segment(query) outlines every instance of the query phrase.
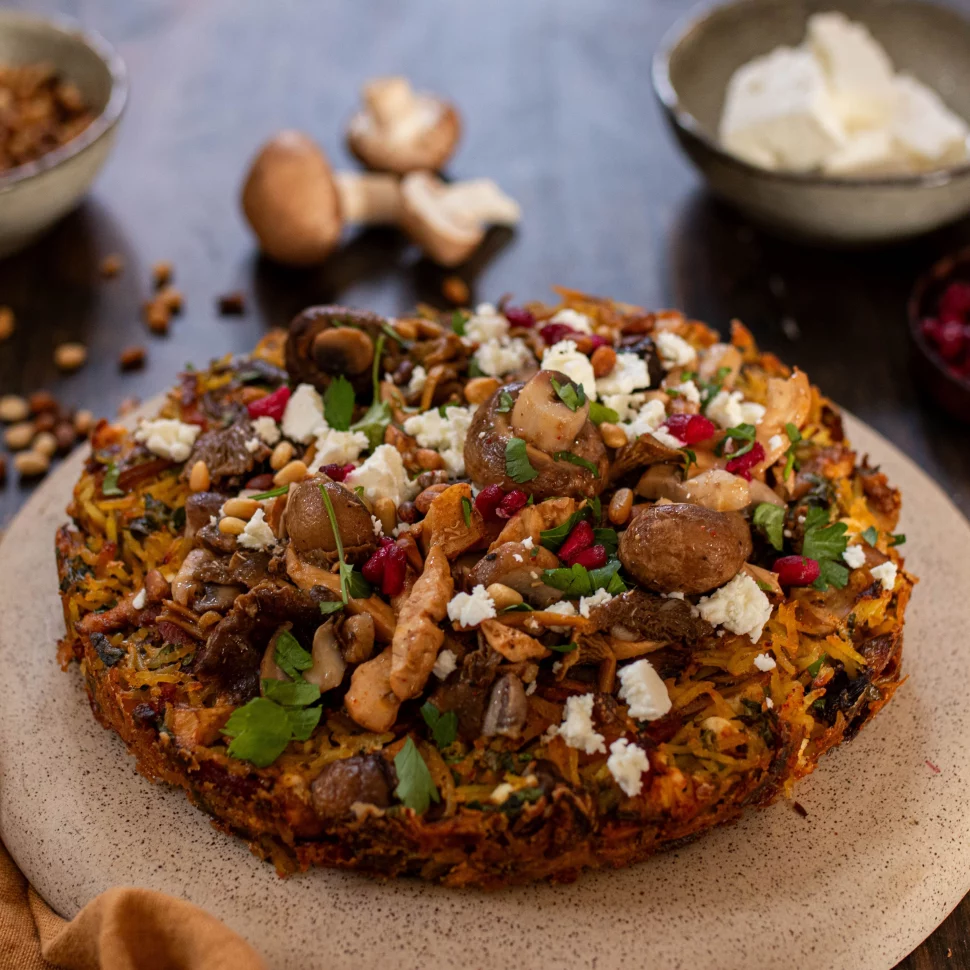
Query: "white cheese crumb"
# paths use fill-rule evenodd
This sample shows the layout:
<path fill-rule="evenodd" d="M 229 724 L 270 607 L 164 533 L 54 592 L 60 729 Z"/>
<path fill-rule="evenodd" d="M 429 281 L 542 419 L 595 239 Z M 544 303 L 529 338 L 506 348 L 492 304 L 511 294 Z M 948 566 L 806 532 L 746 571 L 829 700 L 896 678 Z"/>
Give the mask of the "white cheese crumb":
<path fill-rule="evenodd" d="M 406 391 L 410 394 L 418 394 L 423 390 L 427 380 L 427 370 L 421 365 L 416 365 L 413 370 L 409 381 L 406 387 Z"/>
<path fill-rule="evenodd" d="M 176 462 L 184 462 L 189 456 L 193 445 L 201 430 L 198 425 L 190 424 L 174 419 L 142 420 L 134 436 L 136 441 L 143 443 L 152 453 Z"/>
<path fill-rule="evenodd" d="M 723 626 L 735 634 L 749 636 L 755 644 L 760 638 L 765 624 L 771 616 L 773 606 L 753 578 L 744 573 L 739 573 L 727 584 L 699 601 L 697 607 L 701 617 L 710 624 Z"/>
<path fill-rule="evenodd" d="M 254 453 L 262 447 L 262 441 L 257 437 L 253 437 L 244 442 L 244 446 L 249 453 Z"/>
<path fill-rule="evenodd" d="M 147 596 L 146 591 L 143 587 L 132 599 L 132 607 L 137 610 L 141 610 L 145 607 Z"/>
<path fill-rule="evenodd" d="M 632 797 L 639 795 L 642 789 L 642 777 L 650 768 L 649 760 L 645 751 L 636 744 L 632 744 L 625 738 L 621 737 L 611 744 L 607 767 L 617 784 L 627 796 Z"/>
<path fill-rule="evenodd" d="M 694 404 L 700 404 L 701 398 L 699 390 L 693 381 L 685 381 L 669 389 L 675 391 L 685 400 Z"/>
<path fill-rule="evenodd" d="M 546 612 L 550 612 L 566 616 L 575 616 L 577 612 L 575 604 L 571 601 L 567 600 L 561 600 L 544 608 Z M 570 632 L 571 628 L 567 626 L 549 626 L 553 632 L 562 633 Z"/>
<path fill-rule="evenodd" d="M 300 443 L 307 443 L 325 426 L 322 398 L 313 386 L 308 384 L 300 384 L 288 400 L 282 419 L 282 432 L 287 438 Z"/>
<path fill-rule="evenodd" d="M 534 541 L 531 535 L 525 538 L 521 543 L 522 547 L 528 550 L 534 549 Z"/>
<path fill-rule="evenodd" d="M 643 406 L 633 421 L 622 425 L 629 441 L 634 441 L 643 434 L 655 432 L 666 418 L 666 411 L 663 403 L 658 400 L 651 400 Z M 677 447 L 681 447 L 682 443 L 678 442 Z"/>
<path fill-rule="evenodd" d="M 896 107 L 891 129 L 895 142 L 916 168 L 930 168 L 964 160 L 967 153 L 968 128 L 964 121 L 949 109 L 936 92 L 907 74 L 901 74 L 894 79 Z"/>
<path fill-rule="evenodd" d="M 593 712 L 594 696 L 591 692 L 581 696 L 573 695 L 567 699 L 564 710 L 562 723 L 555 730 L 568 746 L 582 750 L 587 754 L 606 753 L 605 738 L 594 729 L 592 716 Z"/>
<path fill-rule="evenodd" d="M 638 719 L 651 721 L 663 717 L 671 708 L 672 704 L 665 684 L 648 660 L 644 658 L 621 668 L 618 673 L 621 684 L 618 696 L 627 703 L 630 716 Z"/>
<path fill-rule="evenodd" d="M 685 599 L 685 593 L 681 591 L 670 591 L 672 592 L 661 594 L 661 595 L 667 598 L 683 600 Z"/>
<path fill-rule="evenodd" d="M 578 352 L 576 342 L 569 340 L 562 340 L 547 349 L 542 359 L 541 367 L 545 370 L 554 370 L 563 374 L 575 383 L 582 385 L 588 397 L 594 398 L 596 394 L 596 380 L 592 365 L 588 357 Z"/>
<path fill-rule="evenodd" d="M 437 408 L 407 418 L 403 426 L 406 433 L 415 437 L 419 446 L 437 451 L 441 456 L 451 477 L 459 477 L 465 473 L 464 456 L 465 441 L 476 407 L 447 407 L 444 418 Z"/>
<path fill-rule="evenodd" d="M 494 601 L 483 585 L 479 584 L 474 587 L 471 594 L 462 592 L 455 595 L 447 605 L 447 614 L 450 619 L 459 626 L 467 628 L 479 625 L 483 620 L 497 617 L 497 611 Z"/>
<path fill-rule="evenodd" d="M 263 509 L 259 507 L 247 523 L 243 532 L 237 536 L 237 543 L 245 548 L 265 551 L 275 546 L 276 538 L 265 518 Z"/>
<path fill-rule="evenodd" d="M 279 427 L 274 419 L 268 416 L 260 416 L 251 422 L 255 433 L 267 446 L 273 446 L 279 442 L 281 435 Z"/>
<path fill-rule="evenodd" d="M 866 559 L 865 551 L 861 545 L 853 545 L 847 547 L 843 554 L 843 560 L 850 568 L 855 569 L 862 567 L 865 563 Z"/>
<path fill-rule="evenodd" d="M 346 465 L 355 462 L 363 451 L 369 447 L 368 437 L 363 432 L 339 431 L 325 426 L 318 430 L 315 440 L 315 455 L 310 467 L 310 472 L 316 472 L 324 466 L 330 464 Z"/>
<path fill-rule="evenodd" d="M 457 658 L 455 654 L 452 650 L 445 648 L 439 653 L 431 672 L 439 679 L 444 680 L 457 668 Z"/>
<path fill-rule="evenodd" d="M 599 589 L 592 596 L 580 598 L 579 612 L 582 617 L 589 618 L 591 610 L 612 600 L 613 596 L 605 589 Z"/>
<path fill-rule="evenodd" d="M 494 804 L 499 805 L 504 803 L 514 791 L 513 786 L 507 782 L 503 782 L 495 787 L 488 799 Z"/>
<path fill-rule="evenodd" d="M 394 446 L 383 444 L 377 447 L 364 463 L 347 475 L 345 482 L 352 489 L 359 486 L 363 488 L 365 497 L 370 503 L 382 497 L 390 498 L 397 506 L 416 495 L 416 489 L 409 479 L 400 454 Z"/>
<path fill-rule="evenodd" d="M 771 697 L 766 697 L 765 702 L 766 707 L 769 711 L 774 708 L 774 703 Z"/>
<path fill-rule="evenodd" d="M 678 335 L 669 331 L 664 330 L 657 332 L 654 336 L 654 342 L 662 363 L 665 368 L 669 370 L 675 367 L 684 367 L 691 363 L 696 357 L 696 351 L 690 343 Z"/>
<path fill-rule="evenodd" d="M 517 553 L 513 553 L 513 559 L 517 562 L 522 563 L 520 562 L 524 562 L 524 558 L 521 555 Z"/>
<path fill-rule="evenodd" d="M 617 421 L 622 422 L 633 420 L 646 401 L 646 392 L 635 392 L 628 394 L 613 394 L 601 395 L 600 400 L 604 405 L 617 413 Z"/>
<path fill-rule="evenodd" d="M 773 657 L 766 653 L 758 654 L 754 659 L 754 664 L 757 669 L 762 672 L 767 672 L 776 668 L 777 664 Z"/>
<path fill-rule="evenodd" d="M 550 319 L 549 323 L 562 324 L 568 326 L 574 331 L 586 334 L 592 334 L 592 321 L 588 316 L 573 309 L 566 308 L 559 311 Z"/>
<path fill-rule="evenodd" d="M 383 534 L 383 526 L 380 519 L 376 515 L 371 515 L 372 524 L 375 536 L 380 538 Z"/>
<path fill-rule="evenodd" d="M 677 450 L 684 447 L 684 443 L 665 429 L 660 428 L 650 433 L 660 443 L 671 449 Z"/>
<path fill-rule="evenodd" d="M 744 423 L 758 424 L 765 415 L 765 407 L 755 402 L 745 401 L 740 391 L 730 392 L 723 390 L 717 393 L 707 407 L 706 414 L 723 428 L 732 428 Z"/>
<path fill-rule="evenodd" d="M 528 696 L 532 695 L 535 691 L 537 687 L 537 681 L 532 681 L 526 686 L 525 690 L 525 694 Z"/>
<path fill-rule="evenodd" d="M 474 354 L 474 360 L 485 376 L 500 377 L 520 370 L 534 363 L 535 358 L 528 346 L 520 337 L 500 340 L 489 340 L 481 344 Z"/>
<path fill-rule="evenodd" d="M 780 435 L 775 435 L 771 436 L 768 442 L 769 451 L 774 451 L 783 447 L 785 443 L 785 439 Z"/>
<path fill-rule="evenodd" d="M 472 316 L 465 322 L 465 336 L 469 339 L 480 344 L 490 341 L 507 338 L 510 326 L 507 320 L 503 315 L 497 313 L 496 308 L 490 304 L 480 304 Z"/>
<path fill-rule="evenodd" d="M 881 582 L 884 590 L 888 591 L 892 591 L 895 585 L 898 571 L 897 566 L 893 561 L 887 561 L 870 569 L 873 578 Z"/>
<path fill-rule="evenodd" d="M 613 370 L 605 376 L 596 380 L 596 392 L 601 398 L 606 395 L 628 394 L 649 388 L 650 380 L 646 361 L 635 353 L 618 353 Z"/>

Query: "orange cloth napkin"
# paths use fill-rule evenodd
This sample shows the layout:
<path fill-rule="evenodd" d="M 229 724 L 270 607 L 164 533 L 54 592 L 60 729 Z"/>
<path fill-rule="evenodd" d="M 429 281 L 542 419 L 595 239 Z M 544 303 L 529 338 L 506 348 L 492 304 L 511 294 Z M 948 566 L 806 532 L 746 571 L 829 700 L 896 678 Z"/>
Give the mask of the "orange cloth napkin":
<path fill-rule="evenodd" d="M 29 885 L 4 847 L 0 842 L 0 967 L 4 970 L 190 970 L 266 970 L 266 963 L 247 943 L 212 916 L 193 905 L 161 893 L 135 888 L 113 888 L 93 899 L 70 923 L 55 914 Z"/>

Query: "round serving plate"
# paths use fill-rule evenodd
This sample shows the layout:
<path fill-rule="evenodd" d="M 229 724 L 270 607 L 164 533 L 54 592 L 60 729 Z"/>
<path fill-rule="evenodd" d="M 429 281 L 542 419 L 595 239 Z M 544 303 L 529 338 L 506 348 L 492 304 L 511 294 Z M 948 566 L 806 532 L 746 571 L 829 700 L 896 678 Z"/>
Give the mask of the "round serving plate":
<path fill-rule="evenodd" d="M 970 673 L 965 643 L 970 625 L 970 526 L 937 485 L 882 437 L 850 417 L 847 428 L 855 446 L 881 464 L 903 492 L 907 566 L 921 578 L 907 617 L 904 670 L 909 677 L 889 706 L 852 742 L 830 754 L 795 792 L 807 818 L 783 802 L 634 868 L 587 873 L 572 885 L 538 885 L 491 893 L 447 889 L 414 881 L 381 882 L 351 874 L 320 870 L 282 880 L 239 841 L 218 833 L 181 792 L 150 783 L 137 773 L 120 740 L 93 721 L 76 667 L 64 675 L 55 661 L 56 640 L 63 634 L 52 542 L 84 457 L 75 453 L 42 485 L 10 528 L 0 548 L 0 668 L 4 673 L 0 723 L 0 833 L 20 868 L 54 909 L 69 918 L 97 894 L 115 885 L 135 885 L 174 894 L 207 909 L 249 940 L 276 967 L 377 968 L 450 967 L 657 967 L 719 970 L 773 968 L 887 970 L 931 933 L 970 887 L 970 744 Z"/>

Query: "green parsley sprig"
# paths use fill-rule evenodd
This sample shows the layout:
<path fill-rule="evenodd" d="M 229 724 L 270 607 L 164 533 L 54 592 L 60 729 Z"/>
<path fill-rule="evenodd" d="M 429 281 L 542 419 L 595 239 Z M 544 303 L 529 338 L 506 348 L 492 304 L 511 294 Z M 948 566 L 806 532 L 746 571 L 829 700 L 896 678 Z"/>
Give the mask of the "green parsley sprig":
<path fill-rule="evenodd" d="M 814 506 L 807 509 L 804 526 L 804 535 L 801 555 L 819 561 L 820 575 L 813 585 L 817 589 L 824 591 L 831 585 L 837 588 L 843 588 L 848 584 L 849 570 L 842 562 L 842 557 L 847 546 L 846 525 L 840 522 L 829 524 L 829 510 Z"/>
<path fill-rule="evenodd" d="M 440 802 L 440 797 L 426 764 L 410 735 L 404 745 L 395 757 L 394 761 L 398 782 L 394 793 L 404 805 L 419 814 L 423 814 L 432 802 Z"/>
<path fill-rule="evenodd" d="M 532 465 L 528 458 L 526 441 L 517 437 L 511 437 L 507 443 L 505 453 L 505 467 L 507 476 L 520 485 L 536 478 L 539 473 Z"/>
<path fill-rule="evenodd" d="M 439 749 L 444 749 L 453 744 L 457 737 L 458 720 L 455 711 L 440 712 L 436 705 L 429 701 L 420 708 L 421 715 L 431 731 L 434 740 Z"/>

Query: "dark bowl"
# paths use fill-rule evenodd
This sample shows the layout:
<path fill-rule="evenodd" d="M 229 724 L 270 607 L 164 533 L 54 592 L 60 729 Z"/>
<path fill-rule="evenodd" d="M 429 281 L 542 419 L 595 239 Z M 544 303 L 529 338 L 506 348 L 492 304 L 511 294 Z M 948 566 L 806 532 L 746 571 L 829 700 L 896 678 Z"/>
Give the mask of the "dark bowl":
<path fill-rule="evenodd" d="M 925 318 L 936 316 L 939 300 L 947 285 L 956 281 L 970 283 L 970 247 L 942 259 L 918 280 L 913 289 L 908 304 L 908 314 L 910 338 L 913 350 L 912 364 L 918 380 L 924 388 L 939 405 L 958 420 L 970 423 L 970 379 L 956 376 L 949 371 L 946 364 L 923 333 L 921 323 Z"/>

